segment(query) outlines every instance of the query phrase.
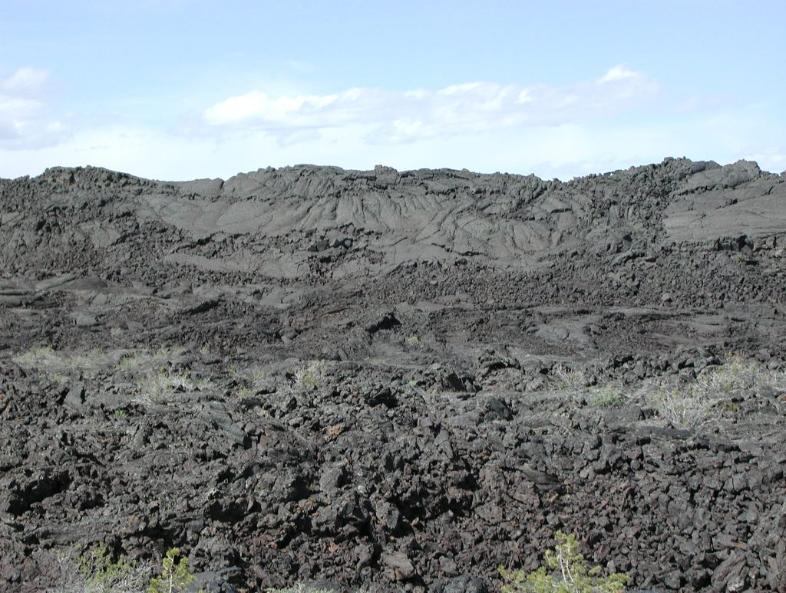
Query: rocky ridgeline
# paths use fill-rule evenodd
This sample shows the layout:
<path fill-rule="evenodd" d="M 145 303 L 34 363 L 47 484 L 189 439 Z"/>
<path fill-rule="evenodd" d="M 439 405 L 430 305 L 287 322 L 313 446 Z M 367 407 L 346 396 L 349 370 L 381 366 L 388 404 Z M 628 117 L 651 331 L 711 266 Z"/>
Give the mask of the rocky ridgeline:
<path fill-rule="evenodd" d="M 313 581 L 350 590 L 477 593 L 499 587 L 499 564 L 535 569 L 558 529 L 577 534 L 590 561 L 630 575 L 634 589 L 657 591 L 786 591 L 786 372 L 786 259 L 786 179 L 745 162 L 728 166 L 669 159 L 663 163 L 565 182 L 447 170 L 403 172 L 381 167 L 369 172 L 303 166 L 252 173 L 225 180 L 161 183 L 99 169 L 51 169 L 37 179 L 0 180 L 0 549 L 0 590 L 45 591 L 61 579 L 58 553 L 104 543 L 112 553 L 146 563 L 176 545 L 188 554 L 200 584 L 209 591 L 256 590 Z"/>

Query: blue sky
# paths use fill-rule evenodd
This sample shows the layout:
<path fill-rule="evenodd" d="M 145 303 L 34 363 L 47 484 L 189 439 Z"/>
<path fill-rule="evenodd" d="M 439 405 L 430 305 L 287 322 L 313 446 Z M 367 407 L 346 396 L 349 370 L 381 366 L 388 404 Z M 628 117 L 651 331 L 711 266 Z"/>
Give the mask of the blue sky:
<path fill-rule="evenodd" d="M 566 178 L 679 156 L 728 162 L 743 158 L 756 159 L 763 168 L 778 172 L 786 169 L 786 5 L 780 1 L 681 0 L 637 1 L 374 1 L 126 0 L 0 0 L 0 177 L 39 173 L 48 166 L 93 164 L 165 180 L 225 176 L 266 166 L 316 162 L 360 169 L 384 163 L 401 169 L 443 166 Z"/>

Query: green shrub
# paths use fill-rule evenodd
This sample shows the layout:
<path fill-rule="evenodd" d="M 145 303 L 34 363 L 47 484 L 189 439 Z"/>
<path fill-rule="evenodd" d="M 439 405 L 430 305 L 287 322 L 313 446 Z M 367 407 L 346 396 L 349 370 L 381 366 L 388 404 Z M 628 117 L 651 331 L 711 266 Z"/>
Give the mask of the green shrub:
<path fill-rule="evenodd" d="M 106 547 L 102 545 L 97 545 L 79 556 L 74 549 L 62 550 L 55 554 L 59 574 L 57 584 L 49 593 L 142 593 L 149 578 L 149 569 L 145 566 L 139 566 L 122 559 L 113 561 Z"/>
<path fill-rule="evenodd" d="M 159 576 L 151 579 L 150 565 L 139 565 L 123 559 L 113 561 L 105 546 L 99 544 L 80 556 L 75 557 L 72 550 L 56 555 L 60 571 L 59 584 L 49 593 L 143 593 L 185 593 L 196 579 L 190 570 L 187 558 L 181 556 L 178 548 L 169 549 L 162 561 Z"/>
<path fill-rule="evenodd" d="M 135 567 L 124 560 L 112 561 L 106 547 L 102 545 L 97 545 L 79 558 L 79 573 L 85 578 L 85 591 L 96 592 L 111 591 L 115 589 L 122 589 L 121 584 L 125 584 L 134 579 Z"/>
<path fill-rule="evenodd" d="M 589 567 L 584 558 L 578 551 L 578 543 L 575 536 L 558 531 L 555 535 L 557 546 L 552 550 L 548 550 L 545 555 L 545 565 L 530 573 L 520 570 L 510 571 L 501 566 L 498 570 L 506 583 L 502 588 L 502 593 L 622 593 L 629 579 L 625 574 L 615 573 L 605 577 L 600 576 L 601 570 L 599 566 Z"/>
<path fill-rule="evenodd" d="M 151 579 L 148 589 L 148 593 L 185 593 L 188 588 L 193 582 L 195 578 L 189 568 L 188 559 L 180 555 L 180 548 L 171 548 L 167 552 L 162 562 L 161 576 Z"/>

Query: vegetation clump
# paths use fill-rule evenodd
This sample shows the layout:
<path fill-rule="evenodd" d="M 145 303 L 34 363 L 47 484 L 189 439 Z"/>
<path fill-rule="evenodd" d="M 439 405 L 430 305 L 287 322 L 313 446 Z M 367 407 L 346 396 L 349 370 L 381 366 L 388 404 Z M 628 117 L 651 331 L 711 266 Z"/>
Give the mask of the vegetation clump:
<path fill-rule="evenodd" d="M 585 388 L 589 381 L 588 377 L 584 370 L 580 369 L 573 369 L 561 364 L 557 364 L 551 371 L 552 382 L 557 389 L 573 392 L 579 391 Z"/>
<path fill-rule="evenodd" d="M 168 550 L 162 562 L 162 568 L 160 576 L 151 579 L 147 592 L 150 593 L 185 593 L 193 582 L 195 578 L 189 567 L 188 559 L 180 554 L 180 549 L 175 547 Z"/>
<path fill-rule="evenodd" d="M 141 566 L 124 559 L 113 560 L 105 545 L 99 545 L 92 548 L 76 560 L 70 554 L 59 558 L 62 573 L 60 586 L 50 592 L 55 593 L 185 593 L 192 590 L 195 578 L 189 567 L 188 559 L 182 556 L 179 548 L 172 548 L 167 551 L 162 561 L 159 576 L 151 578 L 149 566 Z"/>
<path fill-rule="evenodd" d="M 306 584 L 299 583 L 290 587 L 275 589 L 277 588 L 267 589 L 266 593 L 336 593 L 336 590 L 310 586 Z"/>
<path fill-rule="evenodd" d="M 228 368 L 228 374 L 236 382 L 235 396 L 241 399 L 253 396 L 261 389 L 265 387 L 265 383 L 268 376 L 264 369 L 258 366 L 253 366 L 242 368 L 233 365 Z"/>
<path fill-rule="evenodd" d="M 740 408 L 737 402 L 752 396 L 760 395 L 768 390 L 786 390 L 786 372 L 769 369 L 755 360 L 746 359 L 739 355 L 729 355 L 722 365 L 707 368 L 692 381 L 682 386 L 664 386 L 657 390 L 651 401 L 660 417 L 676 426 L 687 428 L 696 428 L 708 422 L 723 412 L 734 413 Z"/>
<path fill-rule="evenodd" d="M 622 392 L 610 386 L 607 386 L 591 390 L 588 402 L 591 406 L 599 408 L 611 408 L 618 407 L 624 404 L 626 399 Z"/>
<path fill-rule="evenodd" d="M 717 401 L 713 395 L 695 385 L 689 385 L 682 387 L 665 387 L 658 390 L 652 401 L 659 416 L 671 424 L 685 428 L 695 428 L 707 422 L 712 416 L 713 409 Z"/>
<path fill-rule="evenodd" d="M 79 573 L 85 578 L 85 592 L 96 593 L 122 592 L 129 591 L 140 584 L 140 575 L 133 565 L 122 559 L 113 562 L 105 546 L 99 545 L 90 550 L 79 559 Z"/>
<path fill-rule="evenodd" d="M 149 571 L 147 567 L 136 565 L 122 559 L 114 561 L 105 545 L 97 545 L 78 557 L 74 557 L 71 551 L 58 555 L 57 559 L 60 570 L 58 586 L 48 591 L 52 593 L 142 593 L 149 579 Z"/>
<path fill-rule="evenodd" d="M 301 391 L 311 391 L 316 389 L 323 383 L 327 368 L 325 362 L 321 360 L 317 360 L 297 370 L 294 376 L 294 386 Z"/>
<path fill-rule="evenodd" d="M 605 577 L 601 576 L 602 569 L 598 566 L 589 566 L 579 551 L 579 547 L 575 536 L 558 531 L 555 535 L 556 547 L 545 554 L 545 565 L 532 572 L 520 570 L 509 571 L 503 567 L 498 568 L 505 582 L 502 588 L 502 593 L 623 593 L 630 577 L 624 574 L 614 573 Z"/>
<path fill-rule="evenodd" d="M 166 404 L 173 395 L 177 392 L 186 392 L 203 391 L 213 387 L 209 380 L 200 378 L 193 378 L 181 373 L 162 371 L 158 373 L 144 376 L 139 380 L 138 387 L 142 401 L 149 403 Z"/>
<path fill-rule="evenodd" d="M 125 353 L 117 364 L 117 368 L 122 371 L 129 372 L 147 372 L 159 370 L 173 364 L 175 364 L 183 360 L 185 348 L 179 346 L 170 348 L 162 347 L 156 350 L 139 350 L 129 351 Z"/>
<path fill-rule="evenodd" d="M 57 380 L 73 374 L 83 374 L 87 376 L 94 376 L 100 369 L 111 367 L 113 363 L 112 357 L 108 354 L 96 349 L 80 353 L 73 353 L 54 349 L 49 346 L 38 346 L 30 349 L 13 357 L 13 361 L 22 367 L 28 369 L 33 369 L 48 375 Z"/>

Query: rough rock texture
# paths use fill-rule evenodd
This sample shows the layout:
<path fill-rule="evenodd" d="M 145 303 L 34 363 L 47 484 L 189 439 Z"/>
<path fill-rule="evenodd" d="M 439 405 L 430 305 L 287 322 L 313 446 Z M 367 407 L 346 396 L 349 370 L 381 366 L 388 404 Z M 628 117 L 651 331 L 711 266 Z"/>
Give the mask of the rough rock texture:
<path fill-rule="evenodd" d="M 645 393 L 648 383 L 668 377 L 690 380 L 731 352 L 741 352 L 775 373 L 786 358 L 786 176 L 764 173 L 752 162 L 729 165 L 668 159 L 662 163 L 566 182 L 448 170 L 403 172 L 383 167 L 367 172 L 307 166 L 262 170 L 228 179 L 166 184 L 99 169 L 50 169 L 41 176 L 0 182 L 0 590 L 39 591 L 55 585 L 54 553 L 104 542 L 115 553 L 147 561 L 174 544 L 182 547 L 211 588 L 228 591 L 316 581 L 375 590 L 478 592 L 496 589 L 498 564 L 536 568 L 556 529 L 575 532 L 592 561 L 631 575 L 635 587 L 659 591 L 786 591 L 786 399 L 778 388 L 736 396 L 712 422 L 689 430 L 667 424 L 643 395 L 610 407 L 593 406 L 585 388 L 613 381 L 629 394 Z M 558 380 L 563 368 L 583 369 L 586 382 L 576 395 Z M 181 381 L 157 392 L 148 380 L 163 369 Z"/>

